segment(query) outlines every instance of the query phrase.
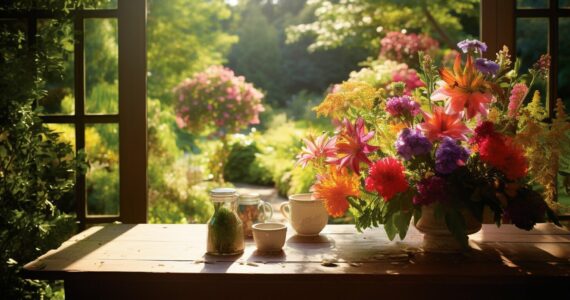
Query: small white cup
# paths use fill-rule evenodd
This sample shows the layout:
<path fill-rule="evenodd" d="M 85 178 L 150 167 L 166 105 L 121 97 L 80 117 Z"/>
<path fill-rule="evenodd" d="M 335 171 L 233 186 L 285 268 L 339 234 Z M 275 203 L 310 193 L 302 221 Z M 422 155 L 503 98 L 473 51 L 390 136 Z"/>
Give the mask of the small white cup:
<path fill-rule="evenodd" d="M 328 222 L 328 215 L 322 199 L 316 199 L 310 192 L 305 194 L 297 194 L 289 196 L 289 202 L 283 203 L 280 208 L 283 215 L 287 218 L 298 235 L 309 236 L 314 236 L 318 235 Z"/>
<path fill-rule="evenodd" d="M 277 252 L 281 251 L 285 243 L 287 227 L 283 224 L 279 223 L 259 223 L 252 226 L 253 236 L 255 242 L 258 250 L 262 252 Z"/>

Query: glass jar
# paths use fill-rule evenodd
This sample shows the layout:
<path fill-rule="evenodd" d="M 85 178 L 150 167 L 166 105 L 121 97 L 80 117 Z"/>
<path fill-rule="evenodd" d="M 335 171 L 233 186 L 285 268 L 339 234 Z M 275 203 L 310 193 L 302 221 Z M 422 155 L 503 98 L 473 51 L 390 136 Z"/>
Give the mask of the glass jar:
<path fill-rule="evenodd" d="M 272 208 L 270 204 L 260 199 L 260 195 L 256 193 L 250 193 L 248 194 L 243 194 L 239 196 L 238 205 L 238 214 L 243 224 L 243 228 L 245 236 L 252 237 L 252 225 L 257 223 L 264 222 L 271 219 L 273 212 Z"/>
<path fill-rule="evenodd" d="M 244 249 L 244 244 L 243 227 L 242 222 L 236 212 L 238 196 L 235 189 L 231 188 L 218 188 L 210 191 L 210 198 L 214 206 L 214 213 L 208 223 L 207 254 L 216 255 L 234 255 L 243 253 Z"/>

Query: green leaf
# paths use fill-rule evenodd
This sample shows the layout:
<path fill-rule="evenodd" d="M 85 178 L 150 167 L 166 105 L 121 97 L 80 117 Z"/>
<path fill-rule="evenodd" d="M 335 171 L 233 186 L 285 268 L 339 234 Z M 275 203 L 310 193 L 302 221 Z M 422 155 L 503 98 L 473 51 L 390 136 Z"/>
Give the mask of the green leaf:
<path fill-rule="evenodd" d="M 393 218 L 388 218 L 390 219 L 387 219 L 384 225 L 384 228 L 388 237 L 390 241 L 394 240 L 395 237 L 397 233 L 397 229 L 393 221 Z"/>
<path fill-rule="evenodd" d="M 412 214 L 411 210 L 410 212 L 398 212 L 400 213 L 394 215 L 393 217 L 394 223 L 398 231 L 400 239 L 403 240 L 406 236 L 411 220 Z"/>
<path fill-rule="evenodd" d="M 466 232 L 466 224 L 464 218 L 458 210 L 453 209 L 449 210 L 445 213 L 445 221 L 448 228 L 452 234 L 461 244 L 464 248 L 468 248 L 468 238 Z"/>
<path fill-rule="evenodd" d="M 445 212 L 442 206 L 443 205 L 435 204 L 434 211 L 434 218 L 437 220 L 442 220 L 444 217 Z"/>
<path fill-rule="evenodd" d="M 422 215 L 422 211 L 421 206 L 419 207 L 415 207 L 414 210 L 413 214 L 414 220 L 414 225 L 416 225 L 419 220 L 420 219 Z"/>
<path fill-rule="evenodd" d="M 561 223 L 560 223 L 558 218 L 556 214 L 551 208 L 547 206 L 546 210 L 549 220 L 559 227 L 562 227 Z"/>

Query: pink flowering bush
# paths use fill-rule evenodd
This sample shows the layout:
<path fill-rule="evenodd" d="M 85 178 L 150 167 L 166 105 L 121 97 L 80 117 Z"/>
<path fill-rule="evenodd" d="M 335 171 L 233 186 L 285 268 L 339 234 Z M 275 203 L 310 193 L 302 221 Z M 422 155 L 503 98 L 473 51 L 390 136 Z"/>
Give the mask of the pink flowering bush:
<path fill-rule="evenodd" d="M 369 66 L 357 71 L 350 72 L 350 77 L 348 81 L 357 82 L 365 82 L 376 88 L 389 88 L 389 85 L 394 82 L 401 82 L 405 83 L 405 94 L 410 95 L 413 90 L 420 87 L 423 87 L 424 85 L 415 69 L 411 68 L 406 64 L 390 60 L 377 60 L 369 63 Z M 330 91 L 331 93 L 338 92 L 338 87 L 333 86 L 333 87 Z"/>
<path fill-rule="evenodd" d="M 381 39 L 381 51 L 380 56 L 384 58 L 402 62 L 409 62 L 416 63 L 420 51 L 424 53 L 431 54 L 439 48 L 439 43 L 429 36 L 421 34 L 407 34 L 400 32 L 388 32 L 385 37 Z"/>
<path fill-rule="evenodd" d="M 225 134 L 238 132 L 251 124 L 259 124 L 259 113 L 264 111 L 262 100 L 264 95 L 250 83 L 246 82 L 244 76 L 236 76 L 232 70 L 221 66 L 212 66 L 204 71 L 196 74 L 192 78 L 184 79 L 174 90 L 175 95 L 176 121 L 178 126 L 194 133 L 208 132 L 220 136 L 225 136 Z"/>

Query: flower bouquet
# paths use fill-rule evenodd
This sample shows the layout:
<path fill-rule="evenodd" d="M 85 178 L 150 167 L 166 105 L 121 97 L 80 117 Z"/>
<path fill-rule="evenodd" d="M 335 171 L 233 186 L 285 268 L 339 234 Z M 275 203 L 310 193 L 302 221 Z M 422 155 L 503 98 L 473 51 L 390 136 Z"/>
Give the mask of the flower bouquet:
<path fill-rule="evenodd" d="M 555 180 L 563 144 L 568 142 L 565 131 L 570 129 L 562 102 L 558 99 L 555 110 L 556 117 L 547 122 L 539 91 L 530 92 L 535 82 L 546 78 L 550 61 L 546 54 L 525 74 L 519 74 L 520 61 L 513 63 L 506 47 L 498 53 L 495 62 L 481 57 L 487 48 L 484 43 L 474 40 L 464 40 L 457 45 L 463 53 L 457 54 L 452 69 L 437 68 L 429 55 L 419 54 L 422 85 L 407 95 L 404 83 L 394 82 L 389 89 L 378 89 L 364 82 L 351 81 L 341 84 L 315 108 L 317 114 L 331 117 L 338 126 L 334 134 L 325 133 L 317 137 L 307 137 L 302 151 L 298 156 L 298 163 L 304 167 L 309 165 L 317 170 L 316 182 L 313 187 L 314 193 L 324 200 L 330 216 L 340 216 L 350 209 L 359 230 L 383 224 L 389 238 L 405 237 L 413 216 L 416 227 L 424 233 L 424 248 L 428 247 L 427 243 L 447 239 L 440 247 L 464 249 L 468 247 L 468 234 L 478 231 L 486 214 L 499 226 L 504 222 L 510 222 L 522 229 L 531 230 L 535 223 L 549 219 L 558 224 L 555 213 Z"/>

